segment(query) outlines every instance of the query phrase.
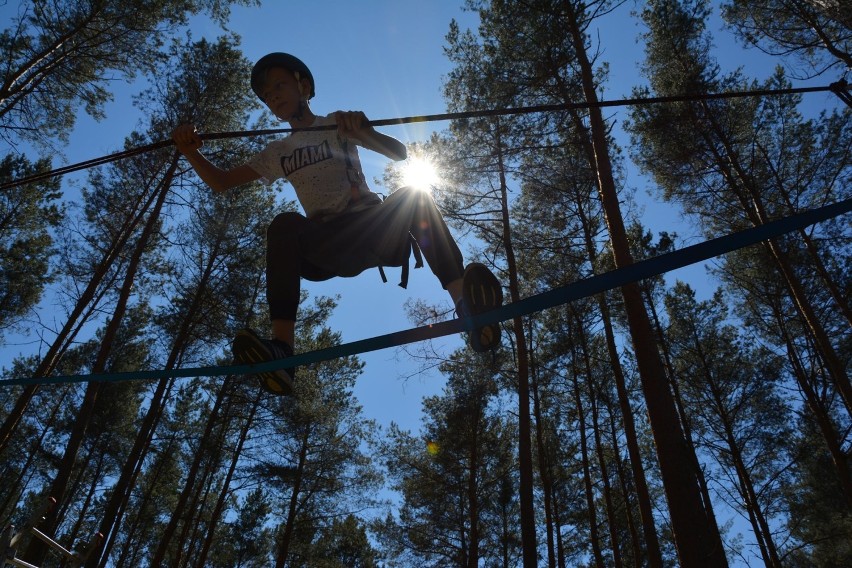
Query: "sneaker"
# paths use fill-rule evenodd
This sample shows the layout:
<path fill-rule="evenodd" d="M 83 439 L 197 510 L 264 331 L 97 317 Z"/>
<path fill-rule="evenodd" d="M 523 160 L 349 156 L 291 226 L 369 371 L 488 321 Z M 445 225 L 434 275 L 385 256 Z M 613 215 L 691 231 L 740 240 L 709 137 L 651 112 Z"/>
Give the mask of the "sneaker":
<path fill-rule="evenodd" d="M 480 263 L 471 263 L 466 267 L 463 277 L 463 287 L 462 298 L 456 303 L 456 315 L 461 318 L 477 315 L 494 309 L 502 305 L 503 297 L 502 287 L 492 272 L 484 265 Z M 471 347 L 474 351 L 483 352 L 495 349 L 500 345 L 501 328 L 497 322 L 481 327 L 468 330 Z"/>
<path fill-rule="evenodd" d="M 240 364 L 253 364 L 283 359 L 293 356 L 293 348 L 285 342 L 275 339 L 263 339 L 250 329 L 243 329 L 238 331 L 233 341 L 232 350 L 235 363 Z M 295 368 L 288 368 L 271 371 L 267 371 L 255 374 L 259 380 L 261 388 L 274 395 L 293 395 Z"/>

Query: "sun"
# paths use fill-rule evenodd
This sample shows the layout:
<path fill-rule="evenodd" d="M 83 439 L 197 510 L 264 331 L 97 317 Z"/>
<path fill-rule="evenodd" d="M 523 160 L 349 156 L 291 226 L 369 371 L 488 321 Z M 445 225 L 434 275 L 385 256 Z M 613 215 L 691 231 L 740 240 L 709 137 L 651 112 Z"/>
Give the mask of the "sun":
<path fill-rule="evenodd" d="M 431 191 L 434 186 L 440 183 L 441 179 L 436 165 L 427 157 L 413 156 L 408 158 L 406 162 L 401 169 L 402 181 L 405 186 L 409 186 L 422 191 Z"/>

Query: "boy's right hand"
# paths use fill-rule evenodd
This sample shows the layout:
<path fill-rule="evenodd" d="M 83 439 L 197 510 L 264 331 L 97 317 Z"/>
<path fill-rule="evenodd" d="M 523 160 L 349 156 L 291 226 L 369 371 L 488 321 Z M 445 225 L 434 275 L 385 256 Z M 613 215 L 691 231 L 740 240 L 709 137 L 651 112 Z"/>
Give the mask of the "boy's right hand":
<path fill-rule="evenodd" d="M 203 145 L 203 141 L 197 132 L 193 124 L 182 124 L 173 131 L 172 137 L 175 143 L 176 148 L 181 154 L 186 155 L 187 153 L 199 150 Z"/>

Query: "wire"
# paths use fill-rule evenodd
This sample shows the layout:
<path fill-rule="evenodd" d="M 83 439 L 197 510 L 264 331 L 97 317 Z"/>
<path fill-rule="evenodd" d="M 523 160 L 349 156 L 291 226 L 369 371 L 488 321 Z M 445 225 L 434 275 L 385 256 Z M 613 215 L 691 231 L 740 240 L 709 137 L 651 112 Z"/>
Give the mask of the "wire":
<path fill-rule="evenodd" d="M 648 259 L 532 296 L 473 317 L 447 321 L 304 353 L 288 358 L 251 365 L 217 366 L 164 370 L 136 371 L 93 375 L 87 374 L 12 379 L 0 381 L 0 387 L 86 382 L 90 381 L 111 382 L 133 380 L 154 380 L 167 378 L 206 377 L 258 373 L 311 364 L 444 336 L 538 312 L 693 264 L 815 224 L 852 211 L 852 198 L 806 211 Z"/>
<path fill-rule="evenodd" d="M 621 99 L 609 101 L 566 103 L 497 109 L 456 112 L 375 120 L 369 121 L 370 126 L 389 126 L 416 123 L 539 113 L 582 109 L 640 105 L 751 97 L 776 96 L 821 92 L 833 92 L 847 104 L 851 104 L 847 84 L 842 81 L 827 86 L 726 92 L 722 93 L 688 94 L 671 96 Z M 22 185 L 48 179 L 174 145 L 170 139 L 85 161 L 0 184 L 0 190 L 10 189 Z M 214 133 L 205 133 L 199 136 L 204 140 L 216 140 L 308 131 L 335 130 L 336 124 L 312 127 L 271 129 Z"/>

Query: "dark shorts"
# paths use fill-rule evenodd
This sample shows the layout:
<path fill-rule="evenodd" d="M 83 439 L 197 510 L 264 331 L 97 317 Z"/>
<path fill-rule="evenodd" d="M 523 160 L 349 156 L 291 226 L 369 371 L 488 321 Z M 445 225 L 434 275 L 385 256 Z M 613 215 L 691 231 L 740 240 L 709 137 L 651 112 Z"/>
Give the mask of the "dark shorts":
<path fill-rule="evenodd" d="M 295 319 L 299 299 L 300 277 L 317 282 L 336 276 L 353 277 L 370 268 L 386 266 L 407 266 L 413 243 L 421 250 L 426 261 L 444 288 L 463 274 L 463 258 L 431 196 L 427 193 L 403 187 L 392 194 L 383 202 L 364 210 L 341 215 L 322 222 L 309 219 L 297 213 L 286 213 L 275 217 L 267 232 L 267 295 L 272 319 Z"/>

